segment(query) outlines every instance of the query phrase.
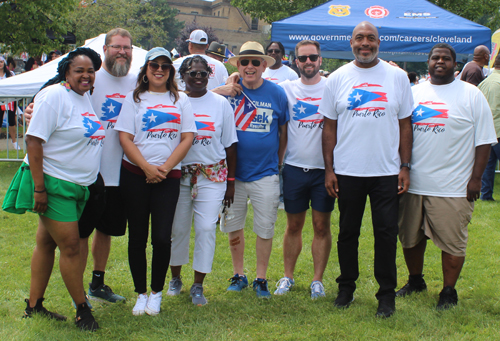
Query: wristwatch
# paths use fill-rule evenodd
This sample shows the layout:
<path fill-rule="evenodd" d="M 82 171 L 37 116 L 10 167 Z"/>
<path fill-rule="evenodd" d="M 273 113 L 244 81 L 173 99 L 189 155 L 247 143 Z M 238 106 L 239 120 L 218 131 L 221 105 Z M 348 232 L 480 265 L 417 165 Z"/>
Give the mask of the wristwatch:
<path fill-rule="evenodd" d="M 400 165 L 400 169 L 403 169 L 401 168 L 406 167 L 410 170 L 411 170 L 411 164 L 409 163 L 403 163 Z"/>

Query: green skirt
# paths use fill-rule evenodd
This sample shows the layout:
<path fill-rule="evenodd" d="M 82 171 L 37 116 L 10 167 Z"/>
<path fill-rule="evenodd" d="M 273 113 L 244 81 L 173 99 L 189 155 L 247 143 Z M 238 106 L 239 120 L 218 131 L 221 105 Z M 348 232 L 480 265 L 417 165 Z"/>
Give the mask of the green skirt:
<path fill-rule="evenodd" d="M 29 165 L 23 162 L 10 184 L 3 201 L 2 209 L 5 211 L 10 213 L 23 214 L 27 211 L 33 212 L 34 202 L 34 184 Z"/>

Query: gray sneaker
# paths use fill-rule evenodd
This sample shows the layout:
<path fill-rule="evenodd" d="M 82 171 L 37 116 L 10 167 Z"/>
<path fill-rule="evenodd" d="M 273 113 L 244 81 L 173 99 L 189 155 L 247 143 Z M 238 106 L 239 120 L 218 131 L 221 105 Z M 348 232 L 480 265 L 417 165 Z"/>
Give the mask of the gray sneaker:
<path fill-rule="evenodd" d="M 197 284 L 193 284 L 190 290 L 190 295 L 192 298 L 192 302 L 194 305 L 201 306 L 205 305 L 208 302 L 203 294 L 203 286 L 200 284 L 195 283 Z"/>
<path fill-rule="evenodd" d="M 170 280 L 169 285 L 168 292 L 167 290 L 167 295 L 172 296 L 176 296 L 180 294 L 183 284 L 181 278 L 181 276 L 177 277 L 175 277 Z"/>

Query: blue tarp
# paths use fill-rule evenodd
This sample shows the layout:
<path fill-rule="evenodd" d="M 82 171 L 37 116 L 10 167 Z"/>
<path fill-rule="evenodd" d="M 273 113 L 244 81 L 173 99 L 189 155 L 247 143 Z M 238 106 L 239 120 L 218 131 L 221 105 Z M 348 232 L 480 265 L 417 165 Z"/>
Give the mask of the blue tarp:
<path fill-rule="evenodd" d="M 349 42 L 354 26 L 363 21 L 368 21 L 375 25 L 378 29 L 381 42 L 379 56 L 384 59 L 398 61 L 426 61 L 428 52 L 438 42 L 448 43 L 454 47 L 458 55 L 456 61 L 465 61 L 470 58 L 476 46 L 481 45 L 491 46 L 491 30 L 485 27 L 447 11 L 425 0 L 339 0 L 333 0 L 304 12 L 276 22 L 272 23 L 272 40 L 282 42 L 287 51 L 293 51 L 298 42 L 305 39 L 315 40 L 320 43 L 323 56 L 328 58 L 353 59 Z"/>

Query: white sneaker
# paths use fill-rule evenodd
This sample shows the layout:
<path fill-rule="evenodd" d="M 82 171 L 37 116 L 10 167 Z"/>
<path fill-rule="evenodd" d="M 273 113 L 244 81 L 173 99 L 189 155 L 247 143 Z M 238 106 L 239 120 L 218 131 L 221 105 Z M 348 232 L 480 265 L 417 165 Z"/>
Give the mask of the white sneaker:
<path fill-rule="evenodd" d="M 294 280 L 287 277 L 284 277 L 280 279 L 276 284 L 277 289 L 276 290 L 274 293 L 274 295 L 283 295 L 289 292 L 295 284 Z"/>
<path fill-rule="evenodd" d="M 18 142 L 13 142 L 14 149 L 19 150 L 23 149 L 19 146 Z"/>
<path fill-rule="evenodd" d="M 311 284 L 310 288 L 311 290 L 311 298 L 314 299 L 321 297 L 325 297 L 326 296 L 323 284 L 319 281 L 313 281 Z"/>
<path fill-rule="evenodd" d="M 148 301 L 148 296 L 145 294 L 139 294 L 135 305 L 132 312 L 135 316 L 143 315 L 145 312 L 145 308 Z"/>
<path fill-rule="evenodd" d="M 151 316 L 155 316 L 159 314 L 162 300 L 162 292 L 160 291 L 155 294 L 151 293 L 147 301 L 147 303 L 145 309 L 145 313 Z"/>

